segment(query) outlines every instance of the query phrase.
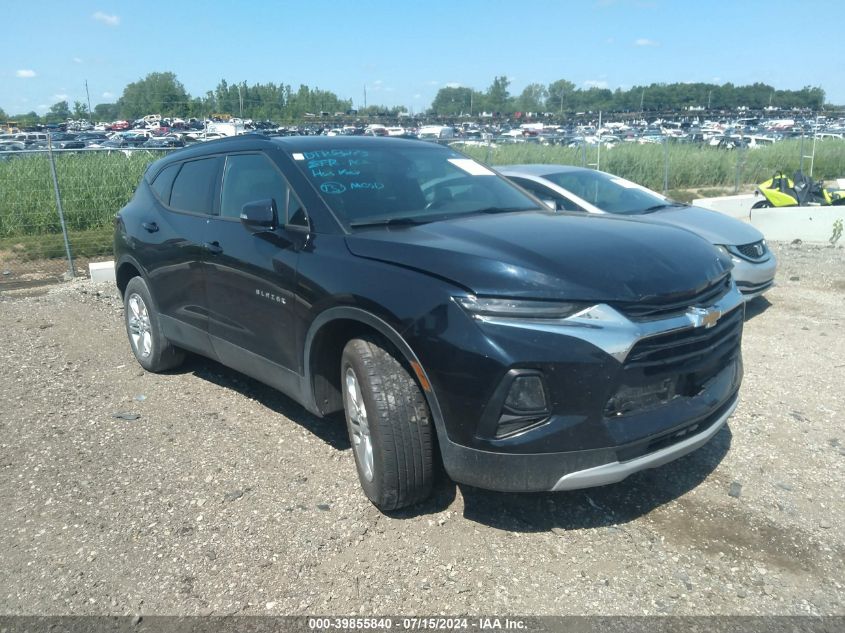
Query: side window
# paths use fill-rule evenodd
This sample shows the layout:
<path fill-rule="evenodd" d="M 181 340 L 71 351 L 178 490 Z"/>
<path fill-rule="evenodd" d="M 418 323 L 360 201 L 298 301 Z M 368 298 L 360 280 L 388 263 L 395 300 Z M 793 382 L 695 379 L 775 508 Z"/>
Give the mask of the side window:
<path fill-rule="evenodd" d="M 579 206 L 567 198 L 536 182 L 523 178 L 515 177 L 511 179 L 519 185 L 530 192 L 542 201 L 553 201 L 558 210 L 577 211 L 584 211 Z"/>
<path fill-rule="evenodd" d="M 221 206 L 222 217 L 239 218 L 244 205 L 250 202 L 272 198 L 275 202 L 280 218 L 280 222 L 284 222 L 287 187 L 281 176 L 265 155 L 261 154 L 230 155 L 226 161 L 223 183 Z"/>
<path fill-rule="evenodd" d="M 163 169 L 156 177 L 150 186 L 156 194 L 165 205 L 169 205 L 172 185 L 180 166 L 179 164 L 173 164 Z"/>
<path fill-rule="evenodd" d="M 309 224 L 306 212 L 301 202 L 292 190 L 289 190 L 288 209 L 288 219 L 287 224 L 301 227 L 308 228 Z"/>
<path fill-rule="evenodd" d="M 217 188 L 219 159 L 216 157 L 185 162 L 174 181 L 170 198 L 170 206 L 175 209 L 185 211 L 210 214 L 214 212 L 214 199 Z"/>

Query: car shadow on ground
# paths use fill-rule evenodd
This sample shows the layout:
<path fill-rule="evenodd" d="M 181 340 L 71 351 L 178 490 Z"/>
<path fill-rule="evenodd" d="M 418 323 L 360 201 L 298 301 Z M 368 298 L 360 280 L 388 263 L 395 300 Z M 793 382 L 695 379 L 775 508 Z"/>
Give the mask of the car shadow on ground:
<path fill-rule="evenodd" d="M 298 424 L 335 449 L 343 451 L 351 448 L 350 442 L 342 414 L 321 418 L 312 414 L 291 399 L 275 389 L 208 358 L 189 354 L 181 367 L 172 373 L 190 373 L 202 379 L 228 389 L 234 390 Z"/>
<path fill-rule="evenodd" d="M 703 482 L 715 469 L 727 453 L 731 445 L 732 433 L 726 424 L 705 446 L 682 458 L 658 468 L 637 473 L 617 484 L 583 490 L 553 493 L 500 493 L 454 483 L 445 474 L 441 464 L 436 464 L 439 474 L 431 498 L 417 505 L 386 513 L 391 518 L 406 519 L 441 513 L 453 506 L 459 488 L 463 499 L 463 514 L 465 519 L 498 529 L 515 532 L 542 532 L 554 529 L 575 530 L 617 526 L 632 521 L 685 494 Z M 210 359 L 189 354 L 183 366 L 173 373 L 189 373 L 221 387 L 236 391 L 301 426 L 337 450 L 346 451 L 351 447 L 342 414 L 321 418 L 312 414 L 280 392 Z"/>
<path fill-rule="evenodd" d="M 745 320 L 748 321 L 762 314 L 772 306 L 772 304 L 765 296 L 759 296 L 747 303 L 745 309 Z"/>

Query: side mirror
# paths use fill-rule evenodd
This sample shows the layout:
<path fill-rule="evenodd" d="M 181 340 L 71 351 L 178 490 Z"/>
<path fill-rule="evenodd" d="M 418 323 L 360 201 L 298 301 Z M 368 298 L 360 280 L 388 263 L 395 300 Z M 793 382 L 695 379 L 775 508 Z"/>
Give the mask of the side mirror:
<path fill-rule="evenodd" d="M 240 217 L 242 223 L 246 228 L 252 232 L 272 231 L 277 227 L 278 221 L 277 210 L 275 200 L 271 198 L 250 202 L 244 205 L 241 212 Z"/>

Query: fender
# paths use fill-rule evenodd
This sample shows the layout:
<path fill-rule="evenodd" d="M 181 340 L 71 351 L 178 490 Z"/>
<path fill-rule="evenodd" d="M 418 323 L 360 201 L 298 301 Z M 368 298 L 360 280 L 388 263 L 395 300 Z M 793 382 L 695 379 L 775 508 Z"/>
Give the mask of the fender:
<path fill-rule="evenodd" d="M 148 277 L 147 270 L 131 255 L 124 253 L 115 261 L 115 274 L 117 275 L 122 265 L 127 263 L 132 265 L 135 269 L 139 271 L 144 280 L 148 282 Z"/>
<path fill-rule="evenodd" d="M 360 308 L 346 306 L 332 307 L 321 313 L 311 324 L 306 335 L 304 345 L 304 380 L 308 387 L 303 394 L 308 401 L 303 403 L 311 412 L 319 415 L 319 409 L 316 402 L 313 382 L 311 378 L 311 352 L 315 336 L 324 325 L 336 320 L 351 320 L 360 322 L 376 330 L 395 346 L 414 370 L 420 383 L 431 386 L 431 382 L 417 355 L 395 328 L 379 317 Z M 430 387 L 422 391 L 433 417 L 438 437 L 442 447 L 448 440 L 442 414 L 436 395 Z"/>

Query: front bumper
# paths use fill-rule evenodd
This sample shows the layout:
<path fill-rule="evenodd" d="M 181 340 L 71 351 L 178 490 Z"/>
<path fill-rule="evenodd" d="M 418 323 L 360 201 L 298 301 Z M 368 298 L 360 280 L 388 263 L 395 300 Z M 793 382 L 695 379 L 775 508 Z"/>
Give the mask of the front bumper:
<path fill-rule="evenodd" d="M 774 281 L 777 265 L 777 258 L 772 253 L 767 260 L 760 262 L 752 262 L 732 255 L 733 268 L 732 275 L 746 302 L 764 293 L 774 286 Z"/>
<path fill-rule="evenodd" d="M 725 411 L 719 414 L 715 421 L 708 426 L 692 435 L 685 433 L 686 437 L 661 449 L 627 461 L 616 461 L 562 475 L 552 489 L 553 491 L 571 490 L 604 485 L 619 482 L 635 472 L 661 466 L 681 457 L 701 447 L 719 432 L 735 409 L 737 404 L 737 399 L 735 396 Z"/>
<path fill-rule="evenodd" d="M 507 351 L 514 350 L 513 343 L 531 341 L 533 353 L 518 355 L 537 359 L 536 363 L 518 363 L 545 373 L 554 407 L 546 422 L 499 440 L 479 424 L 473 437 L 440 437 L 444 467 L 453 480 L 482 488 L 511 492 L 566 490 L 616 482 L 639 470 L 660 466 L 701 446 L 720 430 L 734 409 L 743 369 L 739 348 L 744 310 L 742 294 L 733 285 L 729 292 L 711 306 L 722 315 L 714 325 L 696 320 L 702 315 L 692 307 L 684 314 L 653 320 L 632 321 L 606 304 L 558 322 L 507 321 L 493 318 L 479 319 L 480 326 Z M 649 386 L 668 378 L 677 379 L 673 387 L 652 400 Z"/>

